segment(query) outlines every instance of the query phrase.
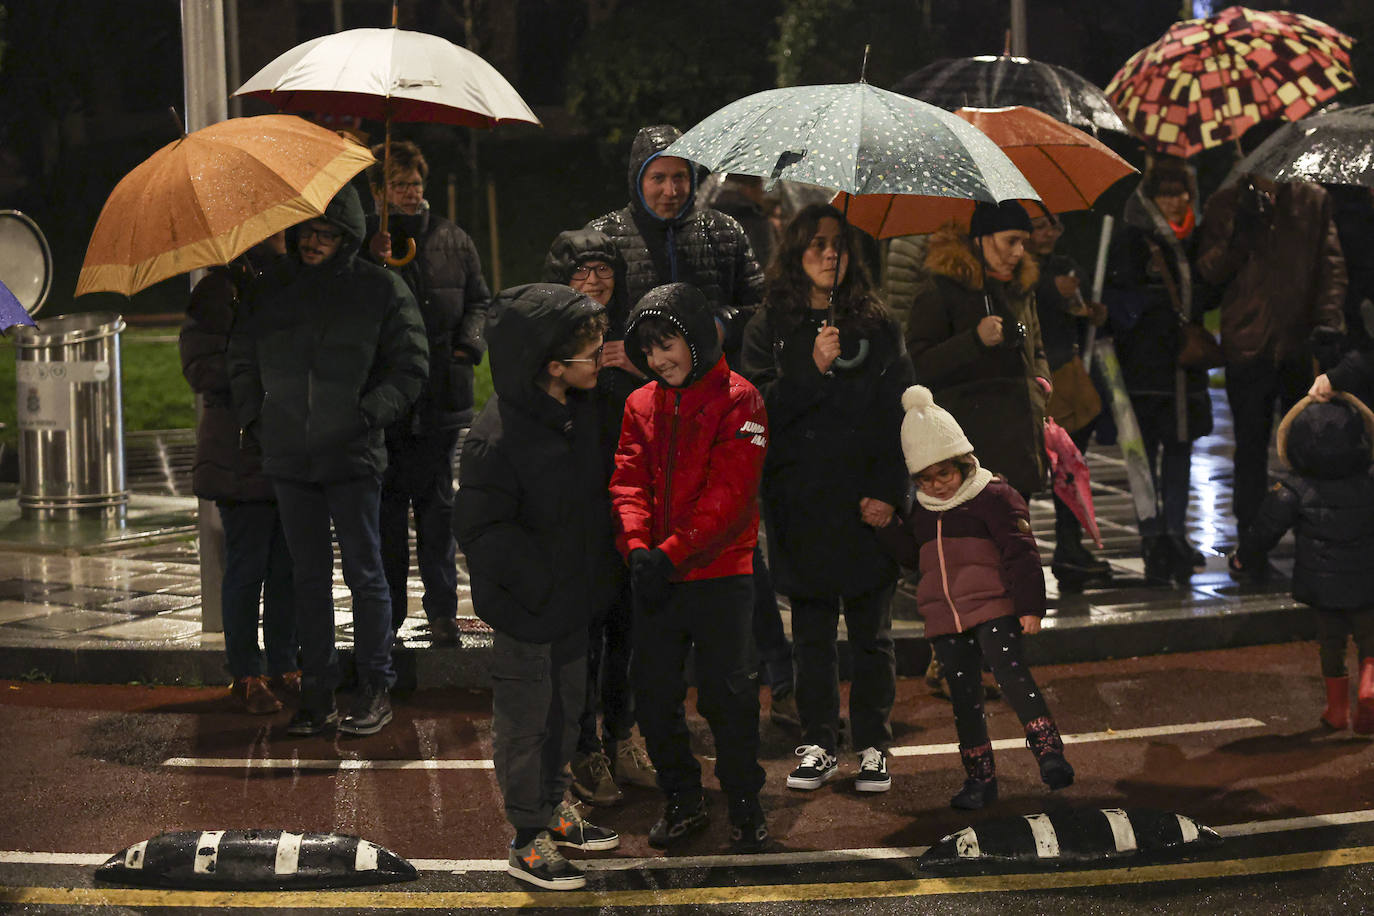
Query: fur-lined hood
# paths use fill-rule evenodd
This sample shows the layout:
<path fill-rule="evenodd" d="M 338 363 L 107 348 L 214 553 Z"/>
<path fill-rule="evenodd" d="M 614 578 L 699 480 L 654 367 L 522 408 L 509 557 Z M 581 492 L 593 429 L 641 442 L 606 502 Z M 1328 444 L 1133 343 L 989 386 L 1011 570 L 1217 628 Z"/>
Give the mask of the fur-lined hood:
<path fill-rule="evenodd" d="M 932 274 L 946 277 L 973 291 L 983 291 L 985 278 L 983 264 L 972 248 L 966 227 L 950 221 L 930 236 L 924 266 Z M 1039 269 L 1033 257 L 1027 255 L 1020 261 L 1010 286 L 1010 292 L 1024 296 L 1036 287 L 1039 277 Z"/>

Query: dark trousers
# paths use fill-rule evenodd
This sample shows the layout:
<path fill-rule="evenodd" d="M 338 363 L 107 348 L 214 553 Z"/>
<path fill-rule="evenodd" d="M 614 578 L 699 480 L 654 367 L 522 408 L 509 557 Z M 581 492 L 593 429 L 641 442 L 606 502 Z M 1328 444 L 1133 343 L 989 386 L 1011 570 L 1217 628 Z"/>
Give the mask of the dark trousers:
<path fill-rule="evenodd" d="M 764 786 L 765 774 L 758 762 L 759 710 L 756 675 L 751 664 L 752 575 L 743 575 L 674 584 L 664 605 L 653 611 L 636 608 L 633 629 L 634 653 L 632 671 L 637 719 L 662 790 L 670 797 L 701 790 L 701 767 L 691 750 L 684 706 L 687 692 L 686 668 L 689 652 L 694 651 L 698 711 L 706 718 L 714 739 L 717 758 L 715 772 L 722 789 L 729 795 L 754 795 Z"/>
<path fill-rule="evenodd" d="M 389 688 L 396 681 L 390 654 L 392 639 L 390 594 L 382 568 L 378 532 L 379 481 L 371 476 L 323 484 L 281 479 L 273 480 L 282 524 L 293 561 L 297 628 L 302 664 L 302 703 L 309 708 L 328 708 L 339 679 L 336 651 L 333 594 L 333 551 L 330 533 L 331 520 L 339 545 L 344 579 L 351 592 L 356 667 L 359 684 Z"/>
<path fill-rule="evenodd" d="M 762 673 L 766 678 L 772 695 L 779 698 L 791 693 L 794 688 L 793 653 L 785 632 L 776 595 L 762 549 L 756 545 L 753 561 L 754 575 L 754 608 L 752 630 L 754 641 L 762 663 Z"/>
<path fill-rule="evenodd" d="M 551 643 L 527 643 L 497 632 L 493 640 L 492 672 L 493 734 L 493 767 L 503 798 L 507 820 L 516 830 L 547 827 L 571 780 L 566 767 L 575 749 L 587 675 L 586 663 L 587 633 L 582 628 Z"/>
<path fill-rule="evenodd" d="M 628 580 L 611 606 L 594 618 L 588 632 L 587 668 L 585 701 L 581 718 L 576 751 L 585 754 L 606 750 L 611 743 L 628 739 L 635 722 L 633 695 L 630 683 L 633 604 Z M 602 718 L 601 737 L 598 737 L 597 724 L 598 710 Z"/>
<path fill-rule="evenodd" d="M 1152 430 L 1142 428 L 1143 442 L 1156 495 L 1157 510 L 1154 518 L 1142 520 L 1138 527 L 1143 538 L 1167 534 L 1185 535 L 1190 483 L 1192 442 L 1177 442 L 1173 436 L 1162 437 L 1152 434 Z"/>
<path fill-rule="evenodd" d="M 1305 395 L 1313 380 L 1310 359 L 1292 359 L 1276 364 L 1266 360 L 1226 366 L 1226 390 L 1233 417 L 1234 449 L 1233 513 L 1237 520 L 1238 532 L 1245 531 L 1256 516 L 1268 486 L 1267 461 L 1276 400 L 1284 414 Z"/>
<path fill-rule="evenodd" d="M 989 666 L 1006 699 L 1024 725 L 1050 714 L 1044 698 L 1025 662 L 1022 647 L 1023 638 L 1019 620 L 1008 615 L 988 621 L 962 633 L 939 636 L 932 640 L 932 647 L 944 670 L 956 719 L 956 730 L 960 748 L 974 749 L 989 742 L 984 710 L 984 696 L 981 673 L 985 663 Z"/>
<path fill-rule="evenodd" d="M 819 745 L 833 754 L 837 749 L 840 705 L 837 643 L 839 614 L 843 610 L 853 666 L 849 704 L 854 749 L 873 747 L 885 750 L 893 738 L 889 718 L 895 697 L 896 675 L 894 645 L 891 633 L 891 602 L 896 582 L 874 591 L 843 597 L 790 597 L 797 676 L 796 697 L 804 743 Z"/>
<path fill-rule="evenodd" d="M 216 503 L 225 534 L 226 558 L 221 592 L 222 612 L 227 664 L 234 679 L 295 671 L 298 666 L 292 564 L 276 505 L 269 502 L 220 502 Z M 258 643 L 259 604 L 265 656 Z"/>
<path fill-rule="evenodd" d="M 413 508 L 418 571 L 424 588 L 422 603 L 427 619 L 456 618 L 457 601 L 456 545 L 452 533 L 453 486 L 452 461 L 459 430 L 451 429 L 414 437 L 388 437 L 388 466 L 383 481 L 380 510 L 380 534 L 382 558 L 391 596 L 393 629 L 398 630 L 408 614 L 406 586 L 409 567 L 408 518 Z"/>
<path fill-rule="evenodd" d="M 1353 635 L 1360 660 L 1374 657 L 1374 608 L 1351 610 L 1319 608 L 1314 608 L 1317 626 L 1319 655 L 1323 677 L 1342 677 L 1347 675 L 1346 659 L 1347 635 Z"/>

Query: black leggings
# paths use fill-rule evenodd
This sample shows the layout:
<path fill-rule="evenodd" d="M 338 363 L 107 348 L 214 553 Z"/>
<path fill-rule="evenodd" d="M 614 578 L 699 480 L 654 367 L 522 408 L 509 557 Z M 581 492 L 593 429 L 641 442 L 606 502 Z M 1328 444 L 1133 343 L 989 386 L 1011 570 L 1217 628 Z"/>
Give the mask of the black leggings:
<path fill-rule="evenodd" d="M 1315 608 L 1321 669 L 1324 677 L 1343 677 L 1347 675 L 1346 658 L 1347 634 L 1353 634 L 1360 660 L 1374 658 L 1374 609 L 1340 610 Z"/>
<path fill-rule="evenodd" d="M 956 718 L 956 728 L 960 747 L 966 749 L 976 748 L 988 742 L 981 671 L 986 661 L 1007 701 L 1014 709 L 1023 725 L 1049 715 L 1048 707 L 1023 657 L 1021 627 L 1016 617 L 1006 616 L 993 619 L 964 632 L 937 637 L 932 641 L 933 649 L 944 669 Z"/>

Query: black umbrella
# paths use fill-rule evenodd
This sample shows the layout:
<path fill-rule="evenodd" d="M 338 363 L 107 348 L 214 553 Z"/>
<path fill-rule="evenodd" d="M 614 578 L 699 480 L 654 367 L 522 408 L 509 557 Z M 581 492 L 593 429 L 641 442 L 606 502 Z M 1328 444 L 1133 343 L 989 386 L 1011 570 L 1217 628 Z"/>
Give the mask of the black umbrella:
<path fill-rule="evenodd" d="M 1019 105 L 1038 109 L 1065 123 L 1094 132 L 1105 129 L 1127 134 L 1128 130 L 1101 89 L 1073 71 L 1055 65 L 1029 59 L 1004 55 L 939 60 L 907 76 L 892 87 L 893 91 L 913 97 L 952 111 L 962 107 L 977 108 L 995 108 Z"/>
<path fill-rule="evenodd" d="M 1232 175 L 1254 174 L 1280 182 L 1307 181 L 1331 184 L 1374 186 L 1374 104 L 1322 112 L 1284 125 L 1233 168 Z"/>

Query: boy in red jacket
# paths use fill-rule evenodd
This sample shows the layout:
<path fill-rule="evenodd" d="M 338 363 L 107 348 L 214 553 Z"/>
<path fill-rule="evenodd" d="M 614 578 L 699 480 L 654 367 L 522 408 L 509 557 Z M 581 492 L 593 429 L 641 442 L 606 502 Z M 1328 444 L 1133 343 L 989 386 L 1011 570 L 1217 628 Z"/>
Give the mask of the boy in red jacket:
<path fill-rule="evenodd" d="M 750 648 L 753 598 L 752 564 L 758 529 L 757 493 L 768 439 L 763 399 L 752 385 L 727 367 L 706 297 L 692 285 L 675 283 L 654 288 L 642 298 L 628 319 L 624 347 L 634 364 L 654 381 L 633 392 L 627 401 L 611 487 L 618 547 L 630 565 L 634 604 L 632 678 L 640 727 L 667 801 L 665 814 L 649 831 L 650 844 L 665 849 L 705 827 L 708 818 L 699 765 L 691 751 L 684 710 L 687 654 L 694 649 L 699 709 L 712 729 L 717 752 L 716 775 L 728 798 L 732 845 L 741 852 L 765 849 L 769 835 L 758 796 L 766 776 L 757 761 L 759 708 Z"/>

